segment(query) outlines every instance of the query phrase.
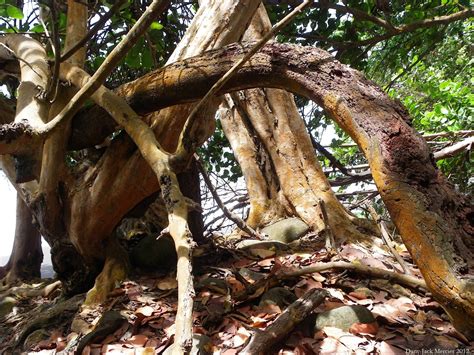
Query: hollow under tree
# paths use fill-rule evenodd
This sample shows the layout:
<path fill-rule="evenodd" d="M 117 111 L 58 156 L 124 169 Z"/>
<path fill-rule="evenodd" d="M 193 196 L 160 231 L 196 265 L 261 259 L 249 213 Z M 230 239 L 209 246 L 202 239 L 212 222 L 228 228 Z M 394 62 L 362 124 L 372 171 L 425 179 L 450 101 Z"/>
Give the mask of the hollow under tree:
<path fill-rule="evenodd" d="M 49 105 L 37 97 L 37 85 L 46 89 L 49 70 L 44 51 L 39 43 L 23 36 L 5 36 L 1 41 L 6 45 L 21 59 L 22 83 L 18 95 L 17 114 L 0 127 L 0 154 L 4 155 L 2 165 L 12 182 L 16 182 L 17 170 L 13 160 L 31 161 L 30 165 L 41 164 L 41 174 L 53 179 L 53 183 L 31 181 L 15 185 L 35 217 L 41 231 L 53 248 L 54 266 L 70 292 L 77 292 L 82 280 L 95 274 L 90 271 L 105 261 L 105 266 L 88 301 L 102 301 L 115 280 L 123 278 L 125 270 L 117 243 L 112 234 L 114 228 L 128 211 L 160 188 L 167 208 L 171 230 L 182 265 L 177 267 L 181 297 L 192 291 L 189 259 L 192 243 L 187 225 L 187 201 L 181 194 L 175 177 L 184 165 L 171 165 L 173 153 L 178 144 L 182 128 L 191 109 L 188 105 L 161 110 L 166 107 L 198 100 L 252 45 L 233 45 L 158 69 L 111 92 L 98 84 L 91 98 L 106 110 L 128 134 L 115 137 L 95 165 L 80 174 L 57 167 L 69 146 L 84 148 L 100 143 L 105 136 L 94 137 L 93 122 L 104 121 L 104 111 L 95 107 L 74 117 L 69 141 L 65 138 L 68 124 L 56 124 L 56 113 L 48 120 Z M 325 51 L 291 45 L 269 44 L 251 59 L 225 86 L 221 93 L 257 87 L 269 87 L 287 90 L 314 100 L 351 136 L 368 159 L 376 185 L 403 239 L 435 298 L 441 303 L 459 330 L 472 337 L 474 313 L 473 284 L 467 277 L 469 266 L 462 261 L 472 252 L 472 208 L 466 198 L 456 193 L 437 169 L 426 144 L 410 125 L 410 120 L 405 110 L 359 73 L 339 63 Z M 345 212 L 336 200 L 322 175 L 300 118 L 294 116 L 294 106 L 285 107 L 269 103 L 279 118 L 286 115 L 293 119 L 280 123 L 295 135 L 298 149 L 289 153 L 300 161 L 284 161 L 278 156 L 280 147 L 290 142 L 277 127 L 269 138 L 259 107 L 251 107 L 252 101 L 241 99 L 264 94 L 254 91 L 228 97 L 222 109 L 234 121 L 243 113 L 259 136 L 274 170 L 270 174 L 280 180 L 273 191 L 287 200 L 281 204 L 289 209 L 275 213 L 297 213 L 317 230 L 326 227 L 304 215 L 318 216 L 317 205 L 305 206 L 304 201 L 298 206 L 301 196 L 283 177 L 294 166 L 304 166 L 304 178 L 315 195 L 336 211 L 328 220 L 338 230 L 333 218 L 340 218 L 347 227 L 359 222 Z M 254 2 L 233 2 L 235 9 L 222 15 L 234 14 L 235 28 L 218 41 L 214 33 L 206 40 L 196 40 L 197 24 L 190 37 L 200 47 L 187 52 L 186 40 L 169 62 L 238 40 L 257 7 Z M 195 128 L 187 138 L 199 146 L 214 131 L 213 116 L 217 100 L 199 114 Z M 60 68 L 60 77 L 81 89 L 93 80 L 75 66 L 65 63 Z M 189 347 L 189 323 L 189 303 L 185 303 L 180 331 L 184 334 L 178 342 L 183 349 Z M 268 217 L 259 216 L 259 200 L 253 203 L 251 225 L 264 224 Z M 252 159 L 236 147 L 234 152 L 242 165 Z M 211 2 L 200 7 L 202 17 L 213 6 L 219 8 L 218 2 Z M 267 90 L 267 96 L 288 94 Z M 281 121 L 267 116 L 274 127 Z M 265 184 L 269 184 L 267 172 L 261 173 Z M 59 141 L 48 150 L 48 142 Z M 255 200 L 266 196 L 256 193 Z M 46 170 L 52 166 L 55 176 Z M 253 26 L 263 26 L 255 19 Z M 140 116 L 157 112 L 140 120 Z M 265 139 L 275 139 L 272 145 Z M 47 208 L 56 204 L 62 208 Z"/>

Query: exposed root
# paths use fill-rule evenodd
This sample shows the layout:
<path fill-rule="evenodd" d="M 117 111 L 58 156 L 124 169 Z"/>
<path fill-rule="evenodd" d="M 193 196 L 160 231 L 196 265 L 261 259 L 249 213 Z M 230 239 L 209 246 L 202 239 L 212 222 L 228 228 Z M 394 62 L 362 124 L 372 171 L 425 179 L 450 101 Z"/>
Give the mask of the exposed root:
<path fill-rule="evenodd" d="M 259 331 L 254 334 L 245 348 L 239 354 L 264 354 L 269 353 L 273 346 L 285 338 L 293 329 L 297 325 L 305 319 L 316 307 L 320 305 L 329 294 L 327 291 L 320 289 L 310 289 L 299 299 L 293 303 L 282 313 L 278 317 L 274 322 L 263 331 Z"/>
<path fill-rule="evenodd" d="M 14 343 L 13 348 L 16 349 L 21 346 L 25 340 L 33 331 L 43 328 L 47 328 L 59 323 L 65 319 L 70 319 L 73 313 L 77 312 L 84 299 L 84 295 L 80 294 L 57 304 L 46 310 L 39 312 L 37 308 L 31 311 L 31 317 L 25 317 L 24 321 L 18 324 L 17 328 L 19 331 Z"/>
<path fill-rule="evenodd" d="M 108 243 L 105 263 L 102 271 L 96 279 L 94 286 L 87 294 L 85 304 L 92 305 L 102 303 L 106 300 L 109 293 L 111 291 L 116 287 L 119 282 L 124 280 L 127 275 L 128 263 L 128 257 L 124 250 L 120 247 L 115 239 L 113 239 Z"/>

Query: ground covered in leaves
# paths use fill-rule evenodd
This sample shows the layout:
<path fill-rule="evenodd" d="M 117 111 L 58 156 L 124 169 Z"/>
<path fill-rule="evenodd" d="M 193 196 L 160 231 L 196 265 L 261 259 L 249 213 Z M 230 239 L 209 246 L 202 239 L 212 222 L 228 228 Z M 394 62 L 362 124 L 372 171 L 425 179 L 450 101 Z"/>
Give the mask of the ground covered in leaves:
<path fill-rule="evenodd" d="M 318 252 L 264 253 L 258 257 L 221 249 L 212 254 L 224 253 L 219 262 L 199 263 L 195 269 L 195 284 L 196 290 L 194 320 L 195 343 L 199 343 L 199 351 L 194 354 L 237 354 L 255 332 L 266 329 L 294 300 L 313 288 L 322 288 L 329 292 L 329 297 L 303 322 L 290 333 L 283 342 L 276 344 L 273 353 L 284 354 L 407 354 L 409 349 L 413 354 L 474 353 L 474 343 L 470 343 L 452 327 L 442 309 L 424 289 L 404 287 L 392 281 L 373 279 L 354 272 L 329 270 L 319 273 L 313 273 L 291 278 L 281 278 L 277 275 L 324 262 L 341 260 L 397 272 L 403 270 L 383 246 L 373 246 L 370 251 L 361 245 L 343 245 L 336 253 Z M 44 288 L 45 284 L 26 285 L 2 290 L 1 297 L 0 353 L 65 354 L 80 351 L 84 354 L 161 354 L 173 343 L 174 321 L 177 304 L 177 285 L 173 274 L 159 276 L 137 276 L 124 282 L 113 291 L 106 303 L 94 308 L 79 308 L 84 296 L 79 296 L 65 303 L 60 296 L 60 285 L 56 283 Z M 355 322 L 341 326 L 336 324 L 315 321 L 316 315 L 345 305 L 361 306 L 370 311 L 375 318 L 375 322 Z M 412 274 L 419 277 L 419 271 L 411 264 L 407 251 L 399 250 Z"/>

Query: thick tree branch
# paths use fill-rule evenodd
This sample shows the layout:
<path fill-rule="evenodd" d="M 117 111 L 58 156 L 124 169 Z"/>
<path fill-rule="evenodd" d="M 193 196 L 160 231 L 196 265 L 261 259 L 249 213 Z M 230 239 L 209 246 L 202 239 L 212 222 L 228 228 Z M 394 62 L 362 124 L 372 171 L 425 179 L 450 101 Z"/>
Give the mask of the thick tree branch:
<path fill-rule="evenodd" d="M 46 89 L 50 75 L 49 67 L 47 61 L 47 55 L 40 43 L 28 37 L 21 35 L 9 35 L 0 37 L 0 43 L 10 50 L 20 62 L 21 80 L 18 90 L 18 98 L 16 106 L 16 114 L 15 121 L 30 125 L 34 129 L 40 128 L 47 119 L 49 105 L 36 98 Z"/>
<path fill-rule="evenodd" d="M 169 231 L 174 241 L 178 259 L 177 271 L 178 289 L 178 309 L 176 319 L 175 351 L 181 353 L 189 350 L 192 344 L 192 317 L 194 290 L 193 286 L 191 258 L 194 244 L 187 220 L 188 214 L 188 206 L 185 198 L 181 193 L 176 175 L 170 168 L 170 156 L 160 146 L 153 132 L 130 107 L 125 101 L 101 85 L 92 95 L 92 99 L 107 110 L 112 116 L 125 130 L 137 146 L 141 154 L 155 173 L 160 184 L 163 199 L 168 213 Z M 72 83 L 78 87 L 85 85 L 92 79 L 83 71 L 78 68 L 71 67 L 65 62 L 62 67 L 62 78 Z"/>
<path fill-rule="evenodd" d="M 71 100 L 67 106 L 52 120 L 41 129 L 40 134 L 46 134 L 53 129 L 64 120 L 66 120 L 74 115 L 91 94 L 101 86 L 108 76 L 139 38 L 149 27 L 154 20 L 165 10 L 169 3 L 169 0 L 154 0 L 151 4 L 125 37 L 112 51 L 107 57 L 91 78 L 79 91 Z"/>
<path fill-rule="evenodd" d="M 216 95 L 217 93 L 231 78 L 243 65 L 271 39 L 297 15 L 302 12 L 305 8 L 313 2 L 313 0 L 305 0 L 291 12 L 280 21 L 272 27 L 271 31 L 267 32 L 250 50 L 229 69 L 222 78 L 217 81 L 193 109 L 188 117 L 179 139 L 177 154 L 178 159 L 182 159 L 186 154 L 195 150 L 195 143 L 191 142 L 190 132 L 194 125 L 198 112 L 209 102 L 210 98 Z"/>

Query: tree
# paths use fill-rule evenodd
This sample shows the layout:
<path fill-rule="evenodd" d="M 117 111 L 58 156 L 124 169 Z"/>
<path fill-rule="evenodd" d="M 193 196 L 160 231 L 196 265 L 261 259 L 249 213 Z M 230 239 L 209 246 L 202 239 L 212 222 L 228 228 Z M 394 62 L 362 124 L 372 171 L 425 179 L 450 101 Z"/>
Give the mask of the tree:
<path fill-rule="evenodd" d="M 256 1 L 202 1 L 184 36 L 168 59 L 167 66 L 144 73 L 138 69 L 147 61 L 158 67 L 156 31 L 162 28 L 157 18 L 173 23 L 184 10 L 165 1 L 153 1 L 147 9 L 135 3 L 120 16 L 120 1 L 102 17 L 110 20 L 109 29 L 87 31 L 87 8 L 84 4 L 69 0 L 64 42 L 55 20 L 62 17 L 56 3 L 50 4 L 52 19 L 50 48 L 55 60 L 48 62 L 47 50 L 48 44 L 20 34 L 7 34 L 0 39 L 2 67 L 21 78 L 16 95 L 16 114 L 9 113 L 7 100 L 2 102 L 2 125 L 0 129 L 0 150 L 2 167 L 33 215 L 41 233 L 51 246 L 54 266 L 69 295 L 86 290 L 95 277 L 95 285 L 88 293 L 87 302 L 102 302 L 117 281 L 125 277 L 127 270 L 126 258 L 113 232 L 127 213 L 159 190 L 178 258 L 177 273 L 179 288 L 176 352 L 190 346 L 193 287 L 191 257 L 195 242 L 189 226 L 189 211 L 197 204 L 184 195 L 185 184 L 179 184 L 178 176 L 187 170 L 195 152 L 215 131 L 214 112 L 219 108 L 220 122 L 245 178 L 250 202 L 248 225 L 255 230 L 284 216 L 297 215 L 317 233 L 332 233 L 339 240 L 369 241 L 376 230 L 373 223 L 349 213 L 336 197 L 314 152 L 311 138 L 289 91 L 313 100 L 357 145 L 367 159 L 375 184 L 403 240 L 422 273 L 431 292 L 443 306 L 457 329 L 472 338 L 474 313 L 473 284 L 467 277 L 472 259 L 472 207 L 468 198 L 455 191 L 437 167 L 425 140 L 415 131 L 405 108 L 357 71 L 342 64 L 326 51 L 314 48 L 273 42 L 265 46 L 239 69 L 219 90 L 217 94 L 231 93 L 224 97 L 214 96 L 197 107 L 190 104 L 204 96 L 215 83 L 253 48 L 254 44 L 232 42 L 258 40 L 271 29 L 265 7 Z M 323 2 L 312 6 L 310 11 L 323 11 L 320 22 L 341 25 L 353 42 L 361 24 L 382 27 L 383 34 L 369 27 L 367 33 L 376 33 L 373 38 L 359 40 L 372 45 L 399 35 L 468 18 L 474 10 L 452 5 L 436 17 L 424 19 L 390 15 L 386 8 L 365 9 Z M 117 45 L 96 48 L 97 41 L 90 45 L 87 65 L 95 70 L 91 78 L 83 69 L 86 64 L 86 43 L 91 37 L 113 39 L 119 28 L 128 32 Z M 18 7 L 8 4 L 9 16 L 20 17 Z M 124 83 L 112 91 L 103 85 L 108 78 L 111 84 Z M 348 14 L 362 21 L 347 24 L 343 17 Z M 170 47 L 163 46 L 162 56 L 170 54 Z M 336 56 L 344 60 L 347 49 Z M 338 14 L 334 19 L 328 9 L 333 9 Z M 377 16 L 382 11 L 387 19 Z"/>

